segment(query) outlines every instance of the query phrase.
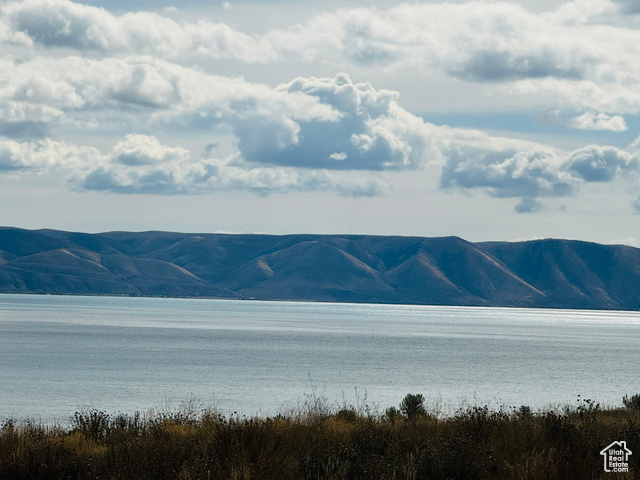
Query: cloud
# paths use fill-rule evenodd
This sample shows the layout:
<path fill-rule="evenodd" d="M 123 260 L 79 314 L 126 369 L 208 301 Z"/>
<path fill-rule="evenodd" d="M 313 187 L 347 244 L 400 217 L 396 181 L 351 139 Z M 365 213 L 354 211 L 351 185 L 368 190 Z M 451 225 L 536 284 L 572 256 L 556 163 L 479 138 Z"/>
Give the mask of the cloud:
<path fill-rule="evenodd" d="M 590 68 L 601 61 L 598 55 L 602 50 L 591 48 L 588 35 L 574 27 L 532 12 L 512 3 L 471 1 L 462 4 L 444 3 L 405 4 L 385 10 L 372 8 L 342 9 L 336 12 L 315 15 L 306 24 L 270 32 L 266 37 L 281 55 L 298 55 L 307 60 L 322 61 L 337 61 L 344 60 L 364 66 L 381 67 L 391 69 L 408 68 L 426 71 L 436 69 L 446 72 L 455 77 L 474 82 L 500 82 L 551 77 L 574 79 L 585 78 Z M 583 44 L 588 41 L 589 49 Z"/>
<path fill-rule="evenodd" d="M 127 194 L 182 195 L 206 194 L 233 190 L 250 192 L 262 195 L 296 192 L 327 191 L 348 197 L 377 196 L 387 194 L 390 188 L 387 180 L 380 175 L 345 172 L 332 172 L 321 169 L 304 169 L 288 167 L 263 167 L 247 163 L 236 154 L 220 160 L 212 156 L 212 149 L 205 149 L 205 156 L 195 160 L 189 151 L 182 147 L 163 144 L 156 137 L 138 134 L 131 134 L 115 144 L 109 153 L 104 154 L 96 148 L 49 140 L 18 142 L 11 140 L 0 140 L 0 173 L 13 175 L 50 173 L 55 170 L 69 173 L 66 184 L 75 191 L 98 191 Z"/>
<path fill-rule="evenodd" d="M 613 147 L 592 145 L 568 152 L 532 143 L 519 145 L 507 139 L 484 138 L 477 133 L 474 143 L 459 137 L 444 153 L 446 159 L 443 167 L 440 184 L 443 189 L 474 190 L 481 190 L 497 198 L 521 198 L 520 203 L 516 207 L 516 213 L 526 213 L 538 211 L 543 207 L 537 199 L 547 197 L 564 197 L 576 194 L 581 184 L 595 182 L 611 182 L 618 178 L 636 178 L 640 168 L 638 157 L 633 153 Z"/>
<path fill-rule="evenodd" d="M 277 92 L 289 95 L 302 95 L 313 98 L 338 114 L 332 118 L 312 117 L 307 119 L 294 117 L 280 118 L 269 115 L 231 117 L 230 122 L 239 140 L 238 147 L 245 159 L 256 163 L 315 168 L 373 170 L 393 170 L 416 169 L 424 163 L 426 143 L 424 122 L 400 107 L 397 102 L 398 92 L 374 89 L 369 83 L 353 83 L 347 74 L 339 74 L 333 78 L 299 78 L 275 88 Z"/>
<path fill-rule="evenodd" d="M 629 145 L 629 149 L 633 150 L 634 151 L 640 151 L 640 136 L 639 136 Z"/>
<path fill-rule="evenodd" d="M 386 183 L 377 179 L 356 182 L 347 175 L 332 175 L 322 170 L 397 170 L 418 168 L 425 160 L 425 122 L 397 106 L 397 92 L 374 89 L 369 83 L 355 84 L 344 74 L 331 78 L 300 78 L 274 88 L 233 78 L 210 75 L 167 62 L 146 57 L 99 60 L 66 57 L 59 59 L 36 59 L 20 63 L 5 57 L 0 75 L 0 111 L 5 111 L 0 133 L 16 135 L 19 129 L 46 136 L 53 125 L 94 121 L 100 126 L 120 119 L 130 126 L 141 125 L 170 130 L 181 128 L 206 132 L 217 125 L 229 125 L 237 139 L 238 151 L 233 162 L 210 161 L 190 162 L 190 152 L 178 147 L 167 148 L 150 136 L 130 135 L 115 145 L 108 162 L 81 174 L 82 180 L 74 183 L 85 189 L 104 189 L 126 193 L 187 193 L 233 188 L 263 192 L 303 190 L 332 190 L 344 195 L 377 195 L 387 190 Z M 24 165 L 12 161 L 6 164 L 16 168 Z"/>
<path fill-rule="evenodd" d="M 114 147 L 111 156 L 113 161 L 120 164 L 131 166 L 154 165 L 165 163 L 177 162 L 179 163 L 188 160 L 190 154 L 188 150 L 181 147 L 170 147 L 163 145 L 154 137 L 136 134 L 128 134 L 123 141 L 117 143 Z"/>
<path fill-rule="evenodd" d="M 83 191 L 105 191 L 123 194 L 185 195 L 210 193 L 233 190 L 247 191 L 263 195 L 299 191 L 332 191 L 340 195 L 352 197 L 381 195 L 387 193 L 389 187 L 381 177 L 361 175 L 356 176 L 344 172 L 336 173 L 325 170 L 278 167 L 262 167 L 250 164 L 237 156 L 220 159 L 210 157 L 211 149 L 205 149 L 205 157 L 193 161 L 189 151 L 181 147 L 172 147 L 162 144 L 154 137 L 132 133 L 116 144 L 110 154 L 104 157 L 101 164 L 72 175 L 69 181 L 73 189 Z"/>
<path fill-rule="evenodd" d="M 617 132 L 627 131 L 628 127 L 623 117 L 618 115 L 612 116 L 602 113 L 586 112 L 582 115 L 574 118 L 569 121 L 569 125 L 574 128 L 586 130 L 607 130 Z"/>
<path fill-rule="evenodd" d="M 390 187 L 382 180 L 340 175 L 323 170 L 304 170 L 280 167 L 276 168 L 252 167 L 230 164 L 223 160 L 212 160 L 196 163 L 189 168 L 151 169 L 146 170 L 129 168 L 103 167 L 90 171 L 86 175 L 73 177 L 70 183 L 74 189 L 85 191 L 105 191 L 122 194 L 187 195 L 212 193 L 228 191 L 246 191 L 262 195 L 278 193 L 283 194 L 294 192 L 331 191 L 345 197 L 379 196 L 388 193 Z"/>
<path fill-rule="evenodd" d="M 104 191 L 125 194 L 190 195 L 234 190 L 247 191 L 263 195 L 307 191 L 329 191 L 350 197 L 383 195 L 389 191 L 390 178 L 371 172 L 263 164 L 246 160 L 239 151 L 225 158 L 216 158 L 214 144 L 206 147 L 202 158 L 194 158 L 185 147 L 165 145 L 154 136 L 131 133 L 115 144 L 109 153 L 103 154 L 97 149 L 48 140 L 21 143 L 10 140 L 0 141 L 0 172 L 9 173 L 46 172 L 56 169 L 71 171 L 68 184 L 77 191 Z M 497 198 L 521 198 L 516 208 L 517 213 L 537 212 L 543 207 L 538 198 L 574 195 L 583 182 L 609 182 L 619 177 L 632 178 L 638 174 L 638 158 L 631 153 L 613 147 L 589 146 L 569 152 L 563 152 L 543 145 L 490 136 L 474 131 L 435 127 L 430 132 L 434 135 L 430 149 L 443 164 L 440 183 L 443 189 L 482 190 Z M 349 160 L 338 153 L 332 161 L 341 163 Z"/>
<path fill-rule="evenodd" d="M 532 78 L 533 79 L 551 77 L 566 79 L 581 79 L 584 75 L 584 66 L 577 64 L 566 63 L 553 59 L 557 54 L 551 49 L 533 53 L 515 54 L 506 50 L 489 49 L 484 51 L 480 50 L 473 52 L 463 61 L 450 67 L 447 72 L 455 77 L 474 82 L 501 82 Z"/>
<path fill-rule="evenodd" d="M 65 47 L 102 53 L 132 52 L 154 54 L 172 58 L 186 55 L 216 58 L 236 58 L 244 61 L 262 63 L 274 61 L 278 55 L 272 49 L 269 43 L 236 31 L 227 25 L 203 20 L 195 23 L 184 22 L 180 23 L 168 17 L 149 12 L 129 13 L 117 16 L 103 9 L 63 0 L 26 0 L 21 2 L 10 2 L 2 7 L 2 16 L 9 29 L 5 36 L 26 39 L 31 43 L 48 47 Z"/>
<path fill-rule="evenodd" d="M 305 26 L 272 32 L 267 36 L 279 52 L 297 53 L 300 49 L 304 58 L 311 59 L 310 53 L 317 60 L 342 58 L 360 65 L 392 69 L 405 68 L 417 69 L 423 72 L 436 69 L 458 78 L 474 82 L 509 82 L 525 79 L 537 79 L 550 77 L 575 80 L 588 77 L 592 69 L 603 60 L 604 50 L 594 45 L 583 25 L 578 28 L 558 19 L 533 12 L 513 3 L 472 1 L 458 4 L 444 3 L 405 4 L 385 10 L 370 8 L 343 9 L 336 12 L 315 15 Z"/>
<path fill-rule="evenodd" d="M 110 60 L 101 61 L 72 57 L 57 59 L 36 58 L 22 63 L 5 56 L 0 62 L 0 81 L 3 87 L 0 93 L 0 99 L 3 105 L 9 105 L 18 112 L 34 111 L 30 114 L 20 113 L 25 117 L 46 121 L 62 115 L 64 111 L 73 112 L 84 108 L 111 107 L 130 103 L 141 106 L 160 107 L 166 106 L 177 99 L 176 87 L 162 69 L 150 59 Z"/>
<path fill-rule="evenodd" d="M 555 23 L 570 26 L 583 26 L 591 24 L 598 24 L 605 23 L 609 19 L 611 14 L 615 12 L 616 8 L 609 0 L 572 0 L 561 4 L 553 10 L 540 15 Z"/>
<path fill-rule="evenodd" d="M 638 10 L 637 1 L 617 0 L 618 9 L 608 0 L 578 0 L 563 4 L 554 11 L 537 13 L 511 2 L 486 2 L 402 4 L 388 9 L 366 8 L 348 8 L 313 14 L 306 22 L 257 34 L 243 33 L 221 22 L 176 20 L 153 12 L 140 12 L 115 15 L 103 9 L 63 0 L 25 0 L 5 3 L 0 12 L 0 39 L 10 43 L 48 48 L 71 48 L 83 54 L 112 57 L 144 54 L 181 61 L 198 58 L 221 60 L 229 59 L 249 63 L 305 62 L 320 63 L 344 70 L 361 69 L 405 70 L 422 76 L 440 72 L 464 81 L 489 84 L 503 94 L 546 94 L 560 104 L 588 111 L 608 112 L 610 119 L 593 119 L 593 128 L 621 128 L 620 119 L 613 114 L 640 112 L 640 73 L 633 60 L 640 55 L 640 29 L 624 26 L 624 18 Z M 589 118 L 582 118 L 577 124 L 590 126 Z"/>
<path fill-rule="evenodd" d="M 89 117 L 101 125 L 111 122 L 128 122 L 132 125 L 154 124 L 156 128 L 162 126 L 207 129 L 233 118 L 239 120 L 264 115 L 285 123 L 290 120 L 336 120 L 340 114 L 330 106 L 322 104 L 317 98 L 299 93 L 280 92 L 265 85 L 247 82 L 241 79 L 207 74 L 168 62 L 147 57 L 135 57 L 101 60 L 67 57 L 56 59 L 35 58 L 23 63 L 6 57 L 0 60 L 0 112 L 4 122 L 18 127 L 22 124 L 60 124 L 86 121 Z"/>
<path fill-rule="evenodd" d="M 213 78 L 197 74 L 194 78 L 180 84 L 186 100 L 169 109 L 159 111 L 150 118 L 156 122 L 178 125 L 191 129 L 210 129 L 213 125 L 228 124 L 237 138 L 238 150 L 244 160 L 251 163 L 289 167 L 352 170 L 400 170 L 417 168 L 425 162 L 427 144 L 424 121 L 398 106 L 398 92 L 377 90 L 370 83 L 355 83 L 345 74 L 322 78 L 297 78 L 272 89 L 234 79 L 215 78 L 215 85 L 211 85 Z"/>
<path fill-rule="evenodd" d="M 98 124 L 103 125 L 145 108 L 165 108 L 179 100 L 179 93 L 171 82 L 171 78 L 152 65 L 134 61 L 106 60 L 100 61 L 71 57 L 60 59 L 48 59 L 38 58 L 21 63 L 5 56 L 0 62 L 0 133 L 11 137 L 38 136 L 47 136 L 54 125 L 86 122 L 90 118 L 96 118 Z"/>
<path fill-rule="evenodd" d="M 15 139 L 43 138 L 48 136 L 50 132 L 49 124 L 47 122 L 24 120 L 17 121 L 14 119 L 12 120 L 0 120 L 0 135 Z"/>
<path fill-rule="evenodd" d="M 282 58 L 299 58 L 304 60 L 362 68 L 407 73 L 425 76 L 442 73 L 467 82 L 487 84 L 493 94 L 528 96 L 538 95 L 562 108 L 607 112 L 610 118 L 594 118 L 593 128 L 621 129 L 624 122 L 614 114 L 640 113 L 640 73 L 634 60 L 640 56 L 640 29 L 629 26 L 608 0 L 580 0 L 561 5 L 556 11 L 537 13 L 511 2 L 484 2 L 403 4 L 389 9 L 361 8 L 318 14 L 302 25 L 270 32 L 266 36 Z M 624 2 L 627 14 L 637 2 Z M 578 124 L 588 126 L 587 118 L 583 118 Z"/>
<path fill-rule="evenodd" d="M 526 197 L 521 199 L 519 203 L 516 205 L 515 210 L 518 213 L 533 213 L 541 211 L 543 208 L 543 204 L 534 198 Z"/>
<path fill-rule="evenodd" d="M 606 147 L 594 145 L 590 145 L 576 150 L 569 154 L 564 168 L 577 176 L 587 182 L 607 182 L 612 180 L 619 173 L 637 173 L 639 164 L 637 157 L 623 150 L 613 147 Z"/>
<path fill-rule="evenodd" d="M 297 191 L 332 191 L 342 196 L 351 197 L 369 197 L 385 195 L 389 192 L 390 188 L 387 182 L 380 177 L 366 174 L 351 172 L 333 172 L 321 169 L 303 169 L 287 167 L 279 167 L 271 168 L 247 165 L 242 162 L 237 163 L 226 160 L 212 160 L 207 164 L 215 169 L 216 174 L 210 180 L 212 188 L 219 189 L 245 190 L 263 195 L 274 193 L 287 193 Z"/>
<path fill-rule="evenodd" d="M 0 134 L 13 137 L 17 137 L 45 135 L 48 131 L 50 123 L 61 120 L 64 116 L 64 110 L 76 108 L 82 105 L 82 100 L 76 93 L 73 87 L 66 82 L 55 79 L 55 74 L 45 65 L 26 64 L 17 62 L 9 57 L 0 58 Z M 37 67 L 45 67 L 41 72 Z"/>
<path fill-rule="evenodd" d="M 479 148 L 462 144 L 449 150 L 447 161 L 443 168 L 440 184 L 442 188 L 475 189 L 485 189 L 493 196 L 502 198 L 515 197 L 527 198 L 568 196 L 574 193 L 575 183 L 571 176 L 561 170 L 559 152 L 549 148 L 541 148 L 519 151 L 511 148 L 501 149 Z"/>
<path fill-rule="evenodd" d="M 405 4 L 385 10 L 362 7 L 315 14 L 306 23 L 268 32 L 264 35 L 249 35 L 235 30 L 225 24 L 206 21 L 182 22 L 151 12 L 138 12 L 117 16 L 103 9 L 63 0 L 25 0 L 6 4 L 2 9 L 2 15 L 12 34 L 25 36 L 33 43 L 48 47 L 68 47 L 105 53 L 145 53 L 174 58 L 193 55 L 219 59 L 233 59 L 254 63 L 270 63 L 289 58 L 317 61 L 343 58 L 361 65 L 439 68 L 455 76 L 473 81 L 499 81 L 552 76 L 575 79 L 584 77 L 584 65 L 599 60 L 582 44 L 590 36 L 556 18 L 533 13 L 513 3 L 472 1 L 462 4 Z"/>
<path fill-rule="evenodd" d="M 570 120 L 575 128 L 626 130 L 624 118 L 614 112 L 640 108 L 640 76 L 633 67 L 639 33 L 570 19 L 569 13 L 543 16 L 514 5 L 497 2 L 403 5 L 386 10 L 363 8 L 314 15 L 306 24 L 251 37 L 219 24 L 179 22 L 156 14 L 142 12 L 116 16 L 104 10 L 62 0 L 27 0 L 3 5 L 0 24 L 6 24 L 4 40 L 20 38 L 37 46 L 27 56 L 0 58 L 0 135 L 22 138 L 41 137 L 43 142 L 61 125 L 117 124 L 126 131 L 156 132 L 195 131 L 205 135 L 222 124 L 231 130 L 238 150 L 226 158 L 214 158 L 213 147 L 199 160 L 181 146 L 169 146 L 148 135 L 128 135 L 107 154 L 77 150 L 68 154 L 54 153 L 53 143 L 48 147 L 50 162 L 35 154 L 37 142 L 14 143 L 3 165 L 4 171 L 39 170 L 72 164 L 71 159 L 87 158 L 71 181 L 76 189 L 133 193 L 187 194 L 236 189 L 262 193 L 313 190 L 333 191 L 345 195 L 379 195 L 388 190 L 388 177 L 376 173 L 419 169 L 430 162 L 443 165 L 440 184 L 444 189 L 483 190 L 496 197 L 522 199 L 516 210 L 527 213 L 541 209 L 540 198 L 574 195 L 582 183 L 612 181 L 622 175 L 636 175 L 637 157 L 620 149 L 592 146 L 569 153 L 543 145 L 500 138 L 428 124 L 399 105 L 397 92 L 375 88 L 367 82 L 355 83 L 346 73 L 324 78 L 300 77 L 275 87 L 210 73 L 149 56 L 128 56 L 131 51 L 180 59 L 193 53 L 214 58 L 233 58 L 248 62 L 274 62 L 287 59 L 357 64 L 358 68 L 436 70 L 467 81 L 509 85 L 514 93 L 549 91 L 571 103 L 584 104 L 585 114 Z M 41 47 L 69 47 L 93 57 L 38 58 Z M 208 37 L 228 32 L 229 41 Z"/>
<path fill-rule="evenodd" d="M 161 143 L 156 137 L 137 134 L 129 134 L 122 140 L 115 144 L 110 154 L 103 157 L 102 162 L 98 165 L 93 165 L 83 169 L 71 176 L 70 184 L 77 189 L 86 190 L 111 191 L 122 193 L 142 193 L 173 194 L 188 193 L 190 184 L 194 181 L 193 174 L 193 166 L 190 160 L 190 151 L 181 147 L 172 147 Z"/>
<path fill-rule="evenodd" d="M 18 142 L 11 140 L 0 140 L 0 173 L 26 173 L 31 172 L 38 173 L 45 172 L 52 168 L 58 167 L 67 168 L 86 168 L 96 164 L 101 161 L 101 153 L 97 149 L 90 147 L 80 147 L 64 142 L 45 140 L 34 142 Z"/>
<path fill-rule="evenodd" d="M 215 158 L 215 146 L 208 144 L 201 159 L 194 159 L 188 150 L 163 144 L 155 137 L 131 133 L 115 145 L 110 153 L 88 167 L 77 169 L 70 182 L 74 189 L 83 191 L 92 190 L 131 194 L 156 194 L 167 195 L 200 194 L 234 190 L 247 191 L 263 195 L 301 191 L 331 191 L 344 196 L 374 196 L 388 193 L 391 178 L 363 170 L 314 168 L 306 166 L 267 165 L 244 158 L 240 150 L 225 158 Z M 490 136 L 477 131 L 425 126 L 423 133 L 431 132 L 429 151 L 443 164 L 440 180 L 441 188 L 467 191 L 481 190 L 496 198 L 521 198 L 514 210 L 519 213 L 537 212 L 543 208 L 540 198 L 570 196 L 576 194 L 582 184 L 594 182 L 611 182 L 618 178 L 636 178 L 640 167 L 638 158 L 632 153 L 613 147 L 592 145 L 568 152 L 535 143 Z M 336 163 L 349 162 L 339 153 L 331 160 Z"/>
<path fill-rule="evenodd" d="M 346 73 L 330 78 L 298 78 L 273 88 L 235 78 L 211 75 L 161 60 L 144 57 L 98 60 L 67 57 L 59 59 L 35 59 L 21 64 L 6 58 L 1 62 L 5 68 L 0 73 L 0 112 L 6 111 L 3 121 L 23 131 L 32 125 L 56 125 L 93 119 L 99 125 L 109 121 L 120 121 L 134 128 L 143 124 L 155 129 L 177 129 L 208 131 L 219 125 L 228 125 L 236 136 L 239 151 L 244 160 L 259 164 L 295 167 L 352 170 L 393 170 L 416 169 L 426 161 L 427 136 L 424 121 L 398 106 L 398 92 L 377 90 L 370 83 L 354 83 Z M 49 131 L 44 127 L 40 133 L 46 135 Z"/>

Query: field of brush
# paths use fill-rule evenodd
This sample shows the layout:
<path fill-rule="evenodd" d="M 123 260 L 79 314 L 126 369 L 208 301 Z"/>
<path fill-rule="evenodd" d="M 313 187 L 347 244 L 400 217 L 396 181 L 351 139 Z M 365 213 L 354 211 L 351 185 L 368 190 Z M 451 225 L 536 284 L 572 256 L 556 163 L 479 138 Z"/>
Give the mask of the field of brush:
<path fill-rule="evenodd" d="M 374 413 L 365 406 L 333 408 L 320 398 L 314 398 L 296 411 L 268 418 L 226 417 L 211 410 L 188 407 L 174 413 L 110 414 L 96 410 L 77 412 L 67 426 L 5 420 L 0 430 L 0 479 L 372 479 L 559 479 L 640 478 L 640 396 L 624 397 L 624 408 L 602 408 L 591 400 L 579 399 L 576 405 L 536 412 L 526 407 L 492 409 L 486 406 L 464 406 L 452 415 L 442 416 L 425 408 L 422 396 L 408 394 L 398 408 L 392 407 L 381 413 Z M 632 452 L 628 474 L 604 473 L 600 451 L 612 442 L 624 439 Z"/>

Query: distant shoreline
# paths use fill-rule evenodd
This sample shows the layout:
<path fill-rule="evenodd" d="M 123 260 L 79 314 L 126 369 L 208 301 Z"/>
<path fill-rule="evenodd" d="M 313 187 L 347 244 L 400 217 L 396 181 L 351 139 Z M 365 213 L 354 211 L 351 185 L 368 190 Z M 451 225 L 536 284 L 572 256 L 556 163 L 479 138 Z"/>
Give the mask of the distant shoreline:
<path fill-rule="evenodd" d="M 193 297 L 183 296 L 137 295 L 112 294 L 90 293 L 49 293 L 27 292 L 4 292 L 0 291 L 0 296 L 5 295 L 35 295 L 33 296 L 87 297 L 158 299 L 193 300 L 216 300 L 225 301 L 283 303 L 316 304 L 357 305 L 400 306 L 423 307 L 450 307 L 474 309 L 474 308 L 501 309 L 515 309 L 554 310 L 570 310 L 604 312 L 616 312 L 627 313 L 640 312 L 640 310 L 604 309 L 592 309 L 561 307 L 539 307 L 501 306 L 463 305 L 437 304 L 382 303 L 370 302 L 347 302 L 316 300 L 261 299 L 257 298 L 237 298 L 194 296 Z"/>

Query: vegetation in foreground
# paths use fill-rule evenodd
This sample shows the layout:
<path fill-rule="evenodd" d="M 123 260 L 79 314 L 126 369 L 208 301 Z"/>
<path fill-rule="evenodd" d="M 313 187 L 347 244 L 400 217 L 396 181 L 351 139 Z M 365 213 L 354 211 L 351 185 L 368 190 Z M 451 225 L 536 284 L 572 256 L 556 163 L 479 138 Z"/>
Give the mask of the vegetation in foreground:
<path fill-rule="evenodd" d="M 485 406 L 462 407 L 455 415 L 444 418 L 425 408 L 422 395 L 408 394 L 397 408 L 389 408 L 383 414 L 371 412 L 367 406 L 331 408 L 323 398 L 314 397 L 296 412 L 269 418 L 225 417 L 211 411 L 187 407 L 176 413 L 147 415 L 112 415 L 96 410 L 76 413 L 69 427 L 5 421 L 0 430 L 0 479 L 371 479 L 589 479 L 640 478 L 640 395 L 623 398 L 624 408 L 602 408 L 590 400 L 579 399 L 576 406 L 533 413 L 529 407 L 490 409 Z M 612 442 L 624 439 L 632 452 L 628 474 L 605 473 L 600 451 Z"/>

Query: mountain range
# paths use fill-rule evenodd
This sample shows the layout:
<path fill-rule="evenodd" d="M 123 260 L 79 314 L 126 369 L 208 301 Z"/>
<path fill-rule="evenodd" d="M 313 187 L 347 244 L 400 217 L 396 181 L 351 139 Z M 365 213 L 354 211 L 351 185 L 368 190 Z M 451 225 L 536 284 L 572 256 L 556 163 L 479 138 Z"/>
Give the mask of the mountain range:
<path fill-rule="evenodd" d="M 484 306 L 640 310 L 640 249 L 621 245 L 607 245 L 571 240 L 549 239 L 520 242 L 492 242 L 472 243 L 457 237 L 429 238 L 394 236 L 342 235 L 318 235 L 196 234 L 165 232 L 113 232 L 94 234 L 0 227 L 0 293 L 23 293 L 199 297 L 244 299 Z"/>

